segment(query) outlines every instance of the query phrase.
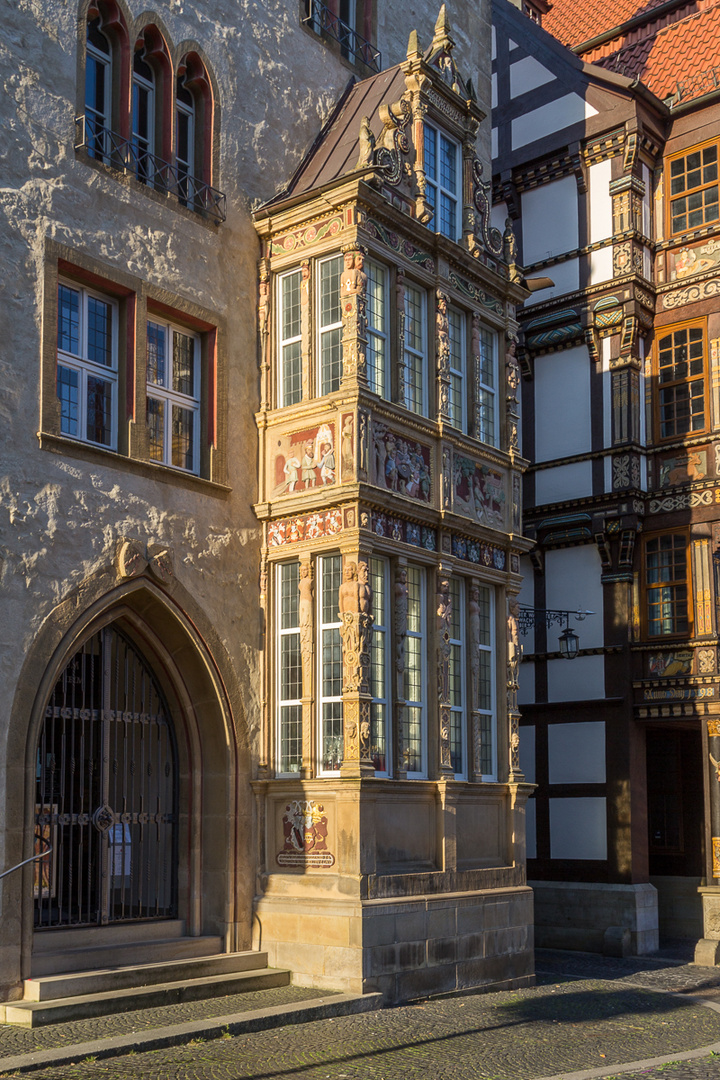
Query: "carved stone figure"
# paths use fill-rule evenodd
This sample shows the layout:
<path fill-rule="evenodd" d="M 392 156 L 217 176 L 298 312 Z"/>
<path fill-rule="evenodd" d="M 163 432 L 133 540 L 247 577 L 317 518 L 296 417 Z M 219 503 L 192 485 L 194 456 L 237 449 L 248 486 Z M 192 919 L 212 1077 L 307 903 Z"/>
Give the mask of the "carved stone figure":
<path fill-rule="evenodd" d="M 359 612 L 359 602 L 357 578 L 357 567 L 355 562 L 346 562 L 343 573 L 343 581 L 340 586 L 338 592 L 338 609 L 341 616 L 346 612 Z"/>
<path fill-rule="evenodd" d="M 359 454 L 358 467 L 360 473 L 362 477 L 367 478 L 368 474 L 369 442 L 369 419 L 368 414 L 361 410 L 358 417 L 359 423 L 359 443 L 358 450 Z"/>
<path fill-rule="evenodd" d="M 508 390 L 507 399 L 508 403 L 518 404 L 517 391 L 520 384 L 521 373 L 519 363 L 516 356 L 517 348 L 517 342 L 511 338 L 508 342 L 505 358 L 506 370 L 506 378 Z"/>
<path fill-rule="evenodd" d="M 358 589 L 358 608 L 361 614 L 370 614 L 372 609 L 372 588 L 369 583 L 369 571 L 367 562 L 360 561 L 357 567 Z"/>
<path fill-rule="evenodd" d="M 450 593 L 450 582 L 445 575 L 439 574 L 437 580 L 437 592 L 436 596 L 437 610 L 438 650 L 438 697 L 441 702 L 449 702 L 450 691 L 449 686 L 449 661 L 451 652 L 450 637 L 452 614 L 452 599 Z"/>
<path fill-rule="evenodd" d="M 259 288 L 258 313 L 258 325 L 261 342 L 261 364 L 265 361 L 267 352 L 266 348 L 269 331 L 270 289 L 269 277 L 266 272 L 260 277 Z"/>
<path fill-rule="evenodd" d="M 517 712 L 517 699 L 519 668 L 522 657 L 523 649 L 519 639 L 519 627 L 517 617 L 519 613 L 519 604 L 516 600 L 509 602 L 507 622 L 507 669 L 508 707 L 511 712 Z"/>
<path fill-rule="evenodd" d="M 344 418 L 341 436 L 341 450 L 342 476 L 343 480 L 352 478 L 354 463 L 354 421 L 353 416 L 349 415 Z"/>
<path fill-rule="evenodd" d="M 446 446 L 443 450 L 442 464 L 443 462 L 442 483 L 442 496 L 444 509 L 450 509 L 452 502 L 452 483 L 451 452 Z"/>
<path fill-rule="evenodd" d="M 370 127 L 369 116 L 362 116 L 359 135 L 359 154 L 356 169 L 361 169 L 373 165 L 375 152 L 375 138 Z"/>
<path fill-rule="evenodd" d="M 508 274 L 510 281 L 518 283 L 522 280 L 522 272 L 517 263 L 517 257 L 518 251 L 516 238 L 512 226 L 512 220 L 508 217 L 505 222 L 505 228 L 502 236 L 503 248 L 503 257 L 508 266 Z"/>

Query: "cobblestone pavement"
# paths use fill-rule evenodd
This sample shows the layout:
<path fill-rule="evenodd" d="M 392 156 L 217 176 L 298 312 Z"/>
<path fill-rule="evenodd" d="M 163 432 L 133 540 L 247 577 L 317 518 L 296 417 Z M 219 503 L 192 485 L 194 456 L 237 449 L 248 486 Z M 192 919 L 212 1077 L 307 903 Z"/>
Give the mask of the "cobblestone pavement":
<path fill-rule="evenodd" d="M 32 1072 L 34 1080 L 201 1080 L 423 1080 L 532 1080 L 593 1069 L 593 1076 L 613 1077 L 615 1067 L 706 1047 L 702 1058 L 681 1065 L 637 1072 L 634 1076 L 696 1080 L 720 1080 L 720 1057 L 710 1058 L 709 1047 L 720 1051 L 720 1012 L 687 998 L 633 988 L 621 982 L 569 979 L 513 992 L 436 999 L 372 1013 L 315 1022 L 105 1060 L 92 1060 Z"/>
<path fill-rule="evenodd" d="M 716 986 L 720 991 L 720 970 L 698 967 L 691 963 L 683 963 L 660 956 L 654 958 L 642 957 L 613 958 L 587 953 L 573 953 L 562 950 L 536 950 L 536 969 L 538 980 L 553 977 L 597 978 L 644 986 L 653 989 L 672 991 L 682 993 L 704 991 L 710 991 Z"/>
<path fill-rule="evenodd" d="M 223 1016 L 332 996 L 330 993 L 300 987 L 288 986 L 139 1010 L 90 1019 L 73 1021 L 31 1029 L 0 1024 L 0 1058 L 29 1053 L 33 1051 L 89 1042 L 96 1039 L 135 1033 L 195 1020 Z"/>

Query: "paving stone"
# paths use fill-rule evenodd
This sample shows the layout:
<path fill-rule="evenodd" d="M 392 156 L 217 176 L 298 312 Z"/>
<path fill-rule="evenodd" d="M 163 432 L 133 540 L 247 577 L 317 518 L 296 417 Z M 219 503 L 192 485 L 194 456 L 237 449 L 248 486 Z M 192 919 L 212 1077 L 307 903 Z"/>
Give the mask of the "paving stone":
<path fill-rule="evenodd" d="M 692 1000 L 629 986 L 621 979 L 612 981 L 566 979 L 534 988 L 488 995 L 477 994 L 434 999 L 372 1013 L 292 1025 L 267 1031 L 107 1060 L 88 1061 L 32 1072 L 33 1080 L 98 1080 L 122 1076 L 123 1080 L 339 1080 L 529 1080 L 589 1069 L 607 1069 L 606 1077 L 613 1076 L 613 1066 L 710 1046 L 720 1042 L 720 1013 Z M 706 1053 L 704 1063 L 684 1062 L 685 1073 L 677 1071 L 673 1080 L 720 1080 L 720 1069 Z M 658 1080 L 673 1074 L 667 1067 L 657 1073 Z"/>

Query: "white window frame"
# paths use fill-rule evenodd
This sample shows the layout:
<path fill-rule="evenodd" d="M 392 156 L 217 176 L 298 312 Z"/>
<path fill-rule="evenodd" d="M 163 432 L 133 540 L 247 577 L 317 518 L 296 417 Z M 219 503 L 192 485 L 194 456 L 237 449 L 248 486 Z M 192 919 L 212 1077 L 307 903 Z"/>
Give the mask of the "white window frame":
<path fill-rule="evenodd" d="M 378 622 L 377 590 L 373 587 L 375 620 L 373 626 L 373 632 L 371 648 L 371 674 L 377 653 L 382 653 L 384 668 L 384 684 L 379 688 L 384 696 L 373 695 L 372 704 L 384 707 L 384 725 L 385 769 L 376 769 L 375 775 L 381 777 L 391 776 L 392 766 L 392 712 L 393 702 L 391 688 L 392 647 L 390 621 L 391 610 L 390 601 L 390 567 L 387 559 L 379 556 L 372 556 L 370 570 L 371 581 L 375 583 L 375 567 L 380 570 L 382 577 L 383 603 L 385 623 Z M 373 725 L 371 716 L 371 745 L 370 756 L 373 757 Z M 371 691 L 376 688 L 371 685 Z"/>
<path fill-rule="evenodd" d="M 335 621 L 323 623 L 324 579 L 324 565 L 327 560 L 338 559 L 340 566 L 340 575 L 338 580 L 342 582 L 343 567 L 342 556 L 338 553 L 329 553 L 318 557 L 316 578 L 317 586 L 316 632 L 317 650 L 317 672 L 316 676 L 318 771 L 319 776 L 338 776 L 343 757 L 344 725 L 342 715 L 342 644 L 339 633 L 341 625 L 338 612 Z M 340 644 L 340 693 L 332 696 L 324 696 L 323 669 L 323 638 L 325 632 L 337 632 L 337 640 Z M 324 767 L 324 732 L 323 705 L 340 703 L 340 729 L 338 750 L 337 769 L 328 769 Z M 337 609 L 337 594 L 334 605 Z"/>
<path fill-rule="evenodd" d="M 405 337 L 403 362 L 404 364 L 405 406 L 417 415 L 428 416 L 428 347 L 427 324 L 427 292 L 418 286 L 407 283 L 405 287 Z M 420 350 L 408 344 L 409 336 L 408 329 L 412 314 L 410 299 L 410 293 L 415 293 L 419 298 Z M 420 384 L 421 402 L 415 401 L 411 391 L 415 390 L 410 378 L 411 369 L 418 363 L 420 367 Z"/>
<path fill-rule="evenodd" d="M 283 595 L 282 588 L 284 571 L 289 567 L 296 565 L 299 583 L 300 561 L 277 564 L 275 568 L 275 582 L 276 600 L 275 604 L 276 634 L 276 696 L 276 768 L 278 777 L 298 777 L 302 764 L 302 696 L 303 692 L 302 679 L 302 660 L 300 640 L 299 607 L 299 593 L 297 599 L 298 607 L 296 625 L 289 627 L 283 627 L 282 609 Z M 287 638 L 295 636 L 297 643 L 297 652 L 300 659 L 300 697 L 286 700 L 282 698 L 283 666 L 283 643 Z M 296 768 L 283 770 L 283 708 L 297 708 L 299 712 L 300 742 Z"/>
<path fill-rule="evenodd" d="M 448 320 L 450 351 L 450 404 L 451 424 L 462 432 L 467 432 L 467 381 L 466 377 L 467 365 L 467 319 L 465 313 L 456 307 L 450 307 L 448 313 Z M 456 403 L 453 380 L 459 381 L 458 400 Z M 454 331 L 453 317 L 458 317 L 459 323 L 456 337 Z"/>
<path fill-rule="evenodd" d="M 116 301 L 98 291 L 80 286 L 70 280 L 60 279 L 58 283 L 58 294 L 61 288 L 67 288 L 79 296 L 78 315 L 78 353 L 74 354 L 61 348 L 59 338 L 57 344 L 56 381 L 58 369 L 62 367 L 75 372 L 78 377 L 77 433 L 63 432 L 61 418 L 61 431 L 66 437 L 111 450 L 117 450 L 118 408 L 118 305 Z M 111 385 L 110 421 L 110 441 L 106 443 L 95 441 L 88 436 L 87 414 L 88 400 L 88 377 L 100 378 Z M 111 322 L 111 367 L 89 359 L 88 301 L 91 297 L 109 306 Z M 58 295 L 58 320 L 59 316 L 59 299 Z"/>
<path fill-rule="evenodd" d="M 434 203 L 434 214 L 430 224 L 435 231 L 457 243 L 461 235 L 462 179 L 462 161 L 459 143 L 436 125 L 426 122 L 424 126 L 425 162 L 426 185 L 433 191 Z M 440 178 L 440 160 L 441 142 L 443 138 L 454 149 L 455 163 L 456 189 L 445 188 Z M 453 201 L 455 205 L 454 218 L 454 236 L 441 227 L 441 205 L 444 198 Z M 427 148 L 429 141 L 433 142 L 436 167 L 436 177 L 429 176 L 427 164 Z"/>
<path fill-rule="evenodd" d="M 488 644 L 482 643 L 482 618 L 481 622 L 481 641 L 479 645 L 480 652 L 489 655 L 488 666 L 490 682 L 489 708 L 481 708 L 479 700 L 477 703 L 480 716 L 481 738 L 481 759 L 483 780 L 496 782 L 498 778 L 497 715 L 497 660 L 495 644 L 497 636 L 496 617 L 496 595 L 494 587 L 486 584 L 479 584 L 479 599 L 482 606 L 484 591 L 487 595 L 488 607 Z M 489 756 L 486 752 L 486 736 L 489 732 L 491 742 Z M 491 766 L 490 770 L 484 768 L 488 760 Z"/>
<path fill-rule="evenodd" d="M 278 408 L 299 403 L 303 397 L 302 317 L 302 272 L 298 267 L 279 275 L 277 280 L 276 309 L 278 313 L 277 326 L 278 352 L 278 383 L 277 394 Z M 287 338 L 283 338 L 285 304 L 284 289 L 284 283 L 294 276 L 298 278 L 299 313 L 298 326 L 298 333 Z M 299 371 L 300 379 L 299 396 L 289 395 L 287 401 L 285 393 L 285 368 L 284 349 L 294 345 L 299 345 Z"/>
<path fill-rule="evenodd" d="M 316 272 L 316 314 L 317 336 L 317 396 L 325 396 L 338 391 L 342 380 L 342 276 L 343 256 L 335 253 L 318 261 Z M 340 285 L 338 291 L 338 321 L 326 324 L 322 324 L 322 282 L 323 268 L 335 260 L 339 260 L 340 278 Z M 340 330 L 340 368 L 337 380 L 337 386 L 326 388 L 323 372 L 323 341 L 326 336 Z"/>
<path fill-rule="evenodd" d="M 368 276 L 367 326 L 368 344 L 372 343 L 374 356 L 381 358 L 379 364 L 381 379 L 376 378 L 376 366 L 368 364 L 368 382 L 371 390 L 383 399 L 390 399 L 390 384 L 388 358 L 389 325 L 388 284 L 388 269 L 379 263 L 369 260 L 365 263 Z M 373 324 L 370 298 L 371 278 L 374 272 L 378 273 L 381 292 L 380 304 L 382 308 L 382 321 L 386 330 L 380 330 Z"/>
<path fill-rule="evenodd" d="M 159 318 L 149 311 L 146 322 L 146 341 L 149 323 L 161 328 L 165 331 L 165 384 L 150 382 L 149 364 L 146 364 L 146 396 L 155 400 L 164 402 L 163 441 L 163 457 L 150 459 L 171 468 L 197 475 L 200 471 L 201 386 L 201 350 L 199 337 L 185 327 Z M 174 464 L 172 460 L 172 428 L 173 406 L 183 409 L 193 414 L 193 426 L 192 445 L 193 467 L 189 469 L 183 465 Z M 193 341 L 193 394 L 189 396 L 172 388 L 173 366 L 173 345 L 175 332 Z"/>
<path fill-rule="evenodd" d="M 466 654 L 466 625 L 465 612 L 466 592 L 464 579 L 457 577 L 451 577 L 450 582 L 453 610 L 453 617 L 457 616 L 459 627 L 459 637 L 450 637 L 449 642 L 451 648 L 450 663 L 452 676 L 453 650 L 457 650 L 460 670 L 457 674 L 460 693 L 460 705 L 450 705 L 451 721 L 451 737 L 453 724 L 459 723 L 460 731 L 461 763 L 463 768 L 455 772 L 455 780 L 466 780 L 468 759 L 468 724 Z"/>
<path fill-rule="evenodd" d="M 420 714 L 420 770 L 408 770 L 406 775 L 410 779 L 426 779 L 428 774 L 427 741 L 427 607 L 427 575 L 424 567 L 410 564 L 407 568 L 408 587 L 410 588 L 411 576 L 415 573 L 419 574 L 420 604 L 419 631 L 411 631 L 408 620 L 406 639 L 404 693 L 405 694 L 403 745 L 407 749 L 409 723 L 408 708 L 418 709 Z M 419 639 L 420 671 L 419 684 L 421 696 L 418 700 L 407 697 L 408 683 L 408 676 L 410 669 L 407 642 L 409 638 Z"/>
<path fill-rule="evenodd" d="M 475 432 L 478 440 L 494 447 L 499 446 L 498 346 L 498 334 L 493 328 L 481 322 L 479 343 L 480 349 L 479 367 L 476 373 L 476 381 L 478 400 L 475 404 L 475 408 L 483 412 L 486 400 L 490 399 L 492 404 L 492 422 Z M 489 341 L 491 348 L 491 367 L 494 387 L 483 381 L 482 358 Z M 489 438 L 481 437 L 487 433 Z"/>

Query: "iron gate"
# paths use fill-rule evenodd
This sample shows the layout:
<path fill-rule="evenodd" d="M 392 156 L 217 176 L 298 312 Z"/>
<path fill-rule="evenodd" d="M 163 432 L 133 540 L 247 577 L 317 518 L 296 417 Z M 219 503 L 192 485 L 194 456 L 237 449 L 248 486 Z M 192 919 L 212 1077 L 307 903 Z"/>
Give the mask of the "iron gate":
<path fill-rule="evenodd" d="M 130 920 L 176 917 L 177 907 L 177 840 L 176 745 L 169 712 L 150 667 L 127 638 L 111 626 L 94 635 L 71 659 L 56 685 L 47 706 L 36 755 L 35 837 L 38 853 L 50 842 L 52 854 L 34 864 L 35 928 L 99 925 Z"/>

